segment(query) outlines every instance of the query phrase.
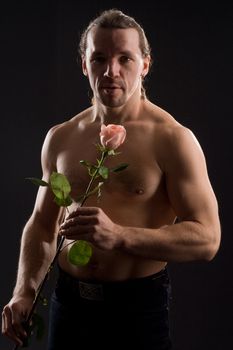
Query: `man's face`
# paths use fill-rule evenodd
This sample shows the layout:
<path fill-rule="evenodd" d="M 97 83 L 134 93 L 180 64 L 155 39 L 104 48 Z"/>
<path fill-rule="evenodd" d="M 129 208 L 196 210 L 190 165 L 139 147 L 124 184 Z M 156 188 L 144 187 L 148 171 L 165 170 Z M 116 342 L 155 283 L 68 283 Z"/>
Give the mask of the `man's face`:
<path fill-rule="evenodd" d="M 141 77 L 147 74 L 149 66 L 149 57 L 143 58 L 139 45 L 139 36 L 137 31 L 133 28 L 125 29 L 114 29 L 94 28 L 88 33 L 86 54 L 82 61 L 84 74 L 88 76 L 91 87 L 96 101 L 101 103 L 106 106 L 111 107 L 119 107 L 125 104 L 134 93 L 141 90 Z"/>

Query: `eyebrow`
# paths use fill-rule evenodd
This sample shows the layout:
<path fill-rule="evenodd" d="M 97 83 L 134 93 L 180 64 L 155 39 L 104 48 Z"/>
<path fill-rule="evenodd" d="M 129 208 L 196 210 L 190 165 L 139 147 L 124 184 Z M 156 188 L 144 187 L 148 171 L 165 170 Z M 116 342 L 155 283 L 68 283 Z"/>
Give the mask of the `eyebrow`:
<path fill-rule="evenodd" d="M 128 50 L 123 50 L 125 51 L 121 51 L 120 54 L 128 56 L 133 56 L 133 52 L 132 52 Z"/>
<path fill-rule="evenodd" d="M 103 55 L 103 52 L 99 51 L 95 51 L 91 53 L 91 56 L 94 56 Z"/>
<path fill-rule="evenodd" d="M 134 54 L 134 53 L 128 50 L 123 50 L 125 51 L 120 51 L 119 53 L 120 55 L 133 56 Z M 100 56 L 105 54 L 101 51 L 94 51 L 93 53 L 92 51 L 91 57 L 96 56 Z"/>

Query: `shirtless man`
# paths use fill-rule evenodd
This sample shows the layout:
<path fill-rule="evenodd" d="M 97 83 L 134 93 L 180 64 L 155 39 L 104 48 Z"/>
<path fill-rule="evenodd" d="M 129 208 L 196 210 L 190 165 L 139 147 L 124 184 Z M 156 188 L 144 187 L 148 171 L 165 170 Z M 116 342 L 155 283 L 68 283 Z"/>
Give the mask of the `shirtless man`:
<path fill-rule="evenodd" d="M 218 250 L 220 242 L 220 227 L 217 202 L 208 177 L 204 154 L 192 132 L 178 123 L 171 115 L 152 103 L 146 98 L 142 83 L 150 68 L 150 48 L 142 28 L 133 19 L 116 10 L 109 10 L 93 21 L 84 33 L 80 44 L 83 72 L 88 78 L 93 94 L 93 105 L 70 120 L 54 127 L 47 134 L 42 151 L 43 180 L 48 181 L 50 174 L 55 171 L 65 174 L 71 183 L 74 197 L 86 190 L 89 179 L 85 169 L 79 163 L 80 158 L 95 162 L 97 149 L 92 145 L 98 143 L 101 124 L 122 124 L 127 132 L 126 141 L 120 146 L 117 161 L 128 163 L 129 167 L 121 173 L 112 175 L 102 188 L 102 196 L 99 203 L 92 195 L 82 208 L 72 207 L 70 213 L 60 227 L 64 211 L 55 204 L 50 189 L 40 186 L 33 212 L 23 232 L 17 280 L 12 299 L 4 308 L 2 331 L 19 345 L 26 334 L 21 324 L 30 309 L 37 289 L 55 253 L 58 233 L 65 236 L 67 240 L 84 239 L 93 245 L 93 255 L 87 267 L 78 267 L 70 264 L 67 259 L 68 247 L 62 250 L 59 257 L 60 275 L 51 306 L 49 338 L 49 350 L 70 349 L 72 341 L 87 349 L 100 346 L 104 349 L 170 349 L 167 306 L 167 296 L 169 281 L 166 269 L 167 261 L 212 260 Z M 115 165 L 116 157 L 106 159 L 108 165 Z"/>

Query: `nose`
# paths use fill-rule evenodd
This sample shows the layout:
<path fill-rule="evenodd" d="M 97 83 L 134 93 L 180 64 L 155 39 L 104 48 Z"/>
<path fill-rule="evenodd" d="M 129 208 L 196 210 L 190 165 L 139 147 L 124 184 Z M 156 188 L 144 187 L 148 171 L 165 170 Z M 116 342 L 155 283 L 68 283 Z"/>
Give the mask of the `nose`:
<path fill-rule="evenodd" d="M 112 61 L 107 62 L 106 68 L 104 74 L 104 76 L 114 78 L 119 76 L 119 73 L 120 67 L 118 62 L 114 60 L 110 60 Z"/>

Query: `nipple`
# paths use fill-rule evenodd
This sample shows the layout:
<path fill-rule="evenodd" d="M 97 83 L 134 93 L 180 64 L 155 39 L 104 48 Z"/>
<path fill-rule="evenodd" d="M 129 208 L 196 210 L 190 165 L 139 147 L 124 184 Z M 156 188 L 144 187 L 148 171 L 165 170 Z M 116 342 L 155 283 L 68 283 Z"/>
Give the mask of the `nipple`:
<path fill-rule="evenodd" d="M 136 193 L 140 195 L 144 194 L 144 190 L 142 188 L 138 188 L 137 190 L 136 188 Z"/>

